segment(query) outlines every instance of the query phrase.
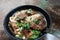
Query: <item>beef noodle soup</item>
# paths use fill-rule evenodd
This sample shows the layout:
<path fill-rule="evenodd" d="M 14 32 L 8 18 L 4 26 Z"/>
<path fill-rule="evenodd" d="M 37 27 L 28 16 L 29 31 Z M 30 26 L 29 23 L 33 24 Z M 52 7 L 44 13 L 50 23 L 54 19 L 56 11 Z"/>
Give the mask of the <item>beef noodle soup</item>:
<path fill-rule="evenodd" d="M 15 37 L 25 39 L 31 38 L 29 39 L 35 39 L 39 37 L 39 35 L 42 35 L 41 29 L 42 31 L 45 27 L 46 29 L 47 23 L 47 22 L 45 18 L 42 14 L 43 13 L 41 13 L 38 11 L 36 11 L 32 9 L 27 9 L 25 10 L 17 11 L 17 12 L 13 14 L 15 15 L 12 15 L 9 19 L 9 24 L 8 25 L 13 33 L 14 33 Z"/>

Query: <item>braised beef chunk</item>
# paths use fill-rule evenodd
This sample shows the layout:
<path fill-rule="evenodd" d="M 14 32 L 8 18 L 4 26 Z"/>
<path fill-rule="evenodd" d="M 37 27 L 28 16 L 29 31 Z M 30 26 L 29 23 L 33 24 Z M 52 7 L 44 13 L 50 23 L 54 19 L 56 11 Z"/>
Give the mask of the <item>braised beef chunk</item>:
<path fill-rule="evenodd" d="M 41 20 L 38 25 L 42 27 L 43 30 L 46 26 L 46 21 L 45 20 Z"/>
<path fill-rule="evenodd" d="M 40 30 L 41 29 L 39 25 L 38 25 L 33 22 L 31 22 L 31 28 L 38 30 Z"/>
<path fill-rule="evenodd" d="M 39 30 L 43 30 L 45 27 L 42 25 L 44 24 L 38 25 L 33 22 L 29 23 L 31 24 L 31 28 L 34 29 Z"/>
<path fill-rule="evenodd" d="M 23 13 L 21 14 L 19 14 L 16 19 L 17 20 L 23 19 L 28 16 L 26 15 L 28 14 Z"/>
<path fill-rule="evenodd" d="M 22 31 L 23 35 L 25 35 L 25 37 L 29 37 L 29 36 L 33 35 L 33 34 L 32 30 L 28 30 L 26 29 Z"/>

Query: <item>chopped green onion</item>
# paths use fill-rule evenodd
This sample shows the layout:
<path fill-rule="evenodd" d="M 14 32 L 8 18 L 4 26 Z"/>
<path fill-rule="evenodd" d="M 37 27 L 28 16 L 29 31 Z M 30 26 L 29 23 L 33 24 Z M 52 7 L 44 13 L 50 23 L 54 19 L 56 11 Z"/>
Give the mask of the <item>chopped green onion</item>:
<path fill-rule="evenodd" d="M 36 19 L 35 18 L 34 23 L 38 24 L 40 22 L 38 21 L 40 20 Z"/>
<path fill-rule="evenodd" d="M 31 30 L 33 31 L 33 35 L 28 38 L 34 39 L 38 38 L 40 34 L 42 34 L 40 31 L 36 30 Z"/>
<path fill-rule="evenodd" d="M 30 38 L 34 39 L 38 38 L 38 35 L 34 35 L 30 36 Z"/>
<path fill-rule="evenodd" d="M 30 22 L 27 22 L 26 25 L 27 28 L 30 28 Z"/>
<path fill-rule="evenodd" d="M 22 23 L 16 22 L 20 29 L 22 26 L 22 30 L 27 29 L 31 28 L 30 27 L 30 22 L 24 23 Z"/>
<path fill-rule="evenodd" d="M 18 22 L 15 23 L 19 26 L 20 26 L 20 23 Z"/>
<path fill-rule="evenodd" d="M 22 17 L 18 16 L 19 19 L 22 19 Z"/>
<path fill-rule="evenodd" d="M 41 33 L 41 32 L 37 30 L 33 30 L 33 33 L 37 35 Z"/>
<path fill-rule="evenodd" d="M 32 11 L 32 9 L 28 9 L 27 12 L 27 13 L 31 13 Z"/>
<path fill-rule="evenodd" d="M 24 36 L 22 34 L 18 34 L 20 35 L 18 36 L 22 38 Z"/>

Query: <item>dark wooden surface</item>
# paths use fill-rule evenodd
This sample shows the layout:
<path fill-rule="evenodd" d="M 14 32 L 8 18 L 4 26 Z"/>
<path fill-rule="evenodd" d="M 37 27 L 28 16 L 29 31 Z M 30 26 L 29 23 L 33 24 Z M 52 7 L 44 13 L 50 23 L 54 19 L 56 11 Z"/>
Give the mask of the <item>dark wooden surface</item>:
<path fill-rule="evenodd" d="M 59 16 L 60 14 L 59 15 L 58 14 L 56 14 L 56 12 L 59 13 L 59 12 L 56 11 L 56 10 L 59 10 L 60 8 L 57 8 L 58 6 L 56 7 L 55 6 L 50 6 L 50 7 L 48 7 L 46 10 L 47 10 L 48 13 L 49 13 L 52 19 L 52 25 L 51 24 L 50 30 L 48 34 L 45 35 L 41 38 L 41 40 L 60 40 L 60 36 L 54 35 L 53 33 L 56 31 L 58 31 L 58 34 L 60 32 L 60 16 Z M 0 30 L 0 40 L 15 40 L 10 37 L 9 37 L 9 35 L 6 34 L 4 30 Z M 59 6 L 60 7 L 60 6 Z M 56 9 L 57 8 L 57 9 Z M 56 12 L 55 11 L 56 11 Z M 50 34 L 51 33 L 51 34 Z M 59 35 L 60 35 L 60 34 Z"/>
<path fill-rule="evenodd" d="M 49 33 L 42 37 L 41 40 L 60 40 L 60 5 L 57 5 L 60 4 L 60 0 L 58 0 L 56 1 L 56 0 L 49 0 L 50 6 L 47 7 L 46 10 L 50 15 L 52 19 L 52 25 L 51 25 Z M 6 34 L 3 27 L 3 21 L 7 13 L 16 7 L 21 5 L 25 5 L 26 4 L 38 5 L 39 0 L 36 1 L 36 0 L 34 1 L 34 0 L 29 1 L 27 0 L 25 1 L 25 0 L 18 0 L 16 1 L 16 0 L 0 0 L 0 40 L 13 40 L 11 37 L 9 37 L 10 36 Z M 50 35 L 49 33 L 51 33 Z M 33 2 L 32 2 L 33 1 Z"/>

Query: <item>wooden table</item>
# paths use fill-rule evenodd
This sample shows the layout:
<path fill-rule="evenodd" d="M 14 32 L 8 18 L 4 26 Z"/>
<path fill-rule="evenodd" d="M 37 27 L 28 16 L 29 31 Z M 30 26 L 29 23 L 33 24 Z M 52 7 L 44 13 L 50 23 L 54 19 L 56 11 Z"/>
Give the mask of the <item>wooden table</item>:
<path fill-rule="evenodd" d="M 8 37 L 8 35 L 5 32 L 3 27 L 3 22 L 6 15 L 6 14 L 8 14 L 9 11 L 11 11 L 13 9 L 19 6 L 21 6 L 21 5 L 26 5 L 27 4 L 27 5 L 35 5 L 35 6 L 39 6 L 40 7 L 39 2 L 40 2 L 40 0 L 0 0 L 0 40 L 13 40 L 11 37 Z M 48 0 L 49 1 L 49 6 L 47 6 L 47 8 L 43 8 L 48 11 L 47 11 L 50 15 L 52 19 L 52 26 L 50 27 L 50 30 L 49 33 L 42 37 L 41 40 L 60 40 L 59 37 L 60 37 L 59 35 L 60 35 L 59 31 L 60 31 L 60 0 L 58 0 L 56 1 L 56 0 Z M 50 35 L 49 33 L 51 33 Z M 53 34 L 53 35 L 52 35 Z"/>

